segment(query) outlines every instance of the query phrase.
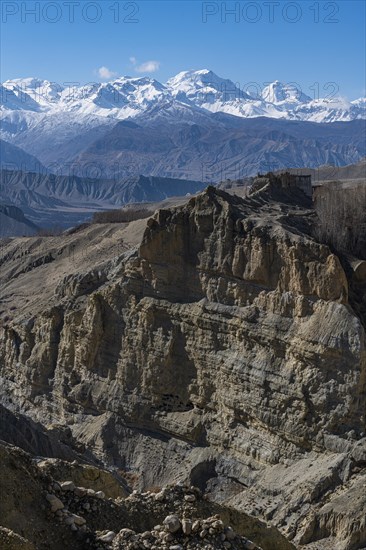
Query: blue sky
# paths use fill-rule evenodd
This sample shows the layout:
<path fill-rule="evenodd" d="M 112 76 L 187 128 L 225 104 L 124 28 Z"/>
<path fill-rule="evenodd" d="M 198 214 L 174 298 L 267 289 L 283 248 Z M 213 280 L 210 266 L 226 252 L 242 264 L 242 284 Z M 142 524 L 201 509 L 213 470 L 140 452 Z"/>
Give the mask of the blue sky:
<path fill-rule="evenodd" d="M 232 79 L 245 89 L 255 82 L 260 86 L 276 79 L 286 82 L 296 82 L 309 96 L 324 96 L 337 90 L 337 94 L 352 99 L 365 95 L 365 4 L 362 0 L 330 1 L 242 1 L 214 2 L 168 0 L 164 1 L 72 0 L 34 1 L 2 0 L 1 80 L 32 76 L 60 83 L 71 82 L 85 83 L 106 80 L 114 75 L 149 75 L 163 82 L 182 70 L 208 68 L 223 77 Z"/>

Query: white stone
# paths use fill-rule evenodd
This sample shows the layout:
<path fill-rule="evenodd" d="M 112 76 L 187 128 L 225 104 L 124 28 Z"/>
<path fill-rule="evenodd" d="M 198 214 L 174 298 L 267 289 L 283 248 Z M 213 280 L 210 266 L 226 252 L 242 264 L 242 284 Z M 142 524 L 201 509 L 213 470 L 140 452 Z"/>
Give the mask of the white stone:
<path fill-rule="evenodd" d="M 75 487 L 75 484 L 71 481 L 63 481 L 65 482 L 61 482 L 60 484 L 62 491 L 74 491 Z"/>
<path fill-rule="evenodd" d="M 105 534 L 99 537 L 98 539 L 103 542 L 112 542 L 116 536 L 116 533 L 112 531 L 110 531 Z"/>

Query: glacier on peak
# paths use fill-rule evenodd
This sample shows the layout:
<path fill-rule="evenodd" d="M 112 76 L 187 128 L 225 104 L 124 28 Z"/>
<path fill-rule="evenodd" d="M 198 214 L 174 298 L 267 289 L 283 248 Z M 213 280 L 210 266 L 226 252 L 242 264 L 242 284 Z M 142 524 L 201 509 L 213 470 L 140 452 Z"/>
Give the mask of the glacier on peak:
<path fill-rule="evenodd" d="M 277 80 L 264 87 L 261 94 L 263 100 L 270 103 L 283 105 L 289 103 L 308 103 L 312 99 L 302 92 L 299 86 L 295 83 L 289 83 L 285 84 Z"/>
<path fill-rule="evenodd" d="M 60 84 L 32 77 L 26 78 L 18 78 L 4 82 L 0 89 L 0 108 L 5 119 L 14 111 L 38 112 L 50 115 L 72 113 L 81 119 L 86 116 L 122 120 L 146 115 L 160 109 L 166 111 L 164 116 L 193 119 L 198 112 L 215 113 L 224 113 L 243 118 L 265 117 L 318 122 L 328 122 L 352 120 L 366 118 L 365 109 L 365 98 L 349 101 L 342 98 L 334 98 L 330 100 L 322 98 L 315 100 L 304 93 L 296 83 L 283 83 L 277 80 L 262 88 L 258 86 L 255 93 L 249 93 L 249 84 L 246 88 L 228 79 L 222 78 L 209 69 L 183 71 L 171 78 L 164 84 L 149 76 L 120 76 L 103 83 L 98 82 L 82 85 L 70 84 Z"/>

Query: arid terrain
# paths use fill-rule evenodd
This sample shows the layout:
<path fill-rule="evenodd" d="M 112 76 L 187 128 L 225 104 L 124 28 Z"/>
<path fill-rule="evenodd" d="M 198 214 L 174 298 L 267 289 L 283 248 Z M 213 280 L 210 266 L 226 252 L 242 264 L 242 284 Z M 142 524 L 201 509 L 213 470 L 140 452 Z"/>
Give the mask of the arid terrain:
<path fill-rule="evenodd" d="M 195 196 L 168 201 L 150 217 L 126 223 L 93 223 L 57 236 L 13 238 L 1 240 L 0 269 L 0 292 L 1 460 L 0 492 L 7 495 L 0 504 L 1 532 L 6 550 L 22 549 L 135 548 L 231 548 L 356 550 L 366 546 L 366 448 L 365 425 L 366 351 L 365 327 L 366 263 L 362 258 L 348 258 L 317 239 L 317 215 L 310 200 L 299 190 L 277 190 L 267 186 L 245 198 L 211 187 Z"/>

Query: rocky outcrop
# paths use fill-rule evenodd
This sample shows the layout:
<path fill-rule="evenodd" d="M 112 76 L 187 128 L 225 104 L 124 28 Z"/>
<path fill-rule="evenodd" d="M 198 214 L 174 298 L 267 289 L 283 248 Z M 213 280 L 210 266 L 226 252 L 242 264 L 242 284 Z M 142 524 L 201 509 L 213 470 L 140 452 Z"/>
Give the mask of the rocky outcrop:
<path fill-rule="evenodd" d="M 74 438 L 90 454 L 119 470 L 133 488 L 145 489 L 184 479 L 206 490 L 212 499 L 228 503 L 279 528 L 298 545 L 310 544 L 313 540 L 337 538 L 337 549 L 356 549 L 366 542 L 366 532 L 362 517 L 366 500 L 352 507 L 355 521 L 349 522 L 339 508 L 343 498 L 365 480 L 365 403 L 366 361 L 364 325 L 349 301 L 349 281 L 338 257 L 310 236 L 314 215 L 309 209 L 260 193 L 246 200 L 209 188 L 183 206 L 159 211 L 147 221 L 140 245 L 112 258 L 106 241 L 100 241 L 97 257 L 80 275 L 81 241 L 74 241 L 73 261 L 67 264 L 61 253 L 53 262 L 20 274 L 16 284 L 7 277 L 11 270 L 7 262 L 3 262 L 5 316 L 7 294 L 31 287 L 40 275 L 45 282 L 43 299 L 26 304 L 2 324 L 0 365 L 4 403 L 15 410 L 22 410 L 45 425 L 56 422 L 68 425 Z M 82 230 L 72 238 L 83 239 Z"/>
<path fill-rule="evenodd" d="M 119 478 L 103 468 L 94 466 L 90 464 L 83 464 L 76 460 L 71 461 L 64 461 L 53 458 L 48 458 L 38 462 L 38 467 L 45 473 L 56 479 L 67 479 L 72 487 L 81 486 L 88 490 L 92 490 L 97 493 L 102 492 L 106 497 L 115 499 L 119 497 L 126 497 L 128 494 L 123 478 Z"/>
<path fill-rule="evenodd" d="M 271 544 L 283 550 L 290 550 L 294 547 L 273 528 L 269 528 L 261 522 L 247 515 L 207 501 L 199 489 L 182 484 L 163 487 L 159 491 L 139 493 L 135 491 L 129 496 L 110 498 L 103 492 L 76 485 L 70 480 L 56 479 L 46 472 L 44 466 L 16 447 L 0 442 L 0 489 L 2 497 L 0 504 L 0 540 L 2 550 L 46 550 L 66 548 L 72 550 L 132 550 L 145 549 L 158 550 L 176 548 L 180 549 L 207 548 L 207 544 L 218 549 L 246 550 L 262 550 L 247 537 L 253 536 L 267 546 Z"/>
<path fill-rule="evenodd" d="M 80 460 L 82 456 L 77 452 L 78 444 L 73 438 L 69 427 L 61 424 L 48 425 L 47 429 L 40 422 L 35 422 L 30 418 L 24 415 L 13 412 L 0 404 L 0 429 L 1 439 L 5 442 L 19 447 L 33 455 L 47 457 L 58 457 L 58 459 L 64 459 L 67 464 L 72 461 Z"/>
<path fill-rule="evenodd" d="M 0 505 L 0 536 L 1 548 L 5 550 L 46 550 L 52 548 L 59 550 L 66 548 L 76 550 L 80 545 L 75 544 L 72 533 L 66 531 L 54 517 L 48 517 L 45 496 L 45 489 L 47 485 L 47 480 L 28 454 L 15 447 L 0 442 L 0 490 L 1 494 Z"/>
<path fill-rule="evenodd" d="M 35 550 L 35 546 L 31 542 L 15 533 L 11 530 L 0 526 L 0 536 L 1 548 L 4 550 Z"/>

